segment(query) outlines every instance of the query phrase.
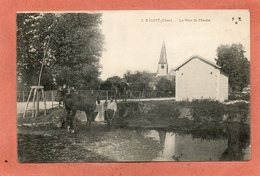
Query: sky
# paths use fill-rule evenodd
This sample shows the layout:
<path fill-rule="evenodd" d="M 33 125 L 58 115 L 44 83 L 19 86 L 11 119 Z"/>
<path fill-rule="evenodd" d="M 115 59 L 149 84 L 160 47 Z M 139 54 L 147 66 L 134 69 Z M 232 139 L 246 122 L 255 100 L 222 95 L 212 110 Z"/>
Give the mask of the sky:
<path fill-rule="evenodd" d="M 249 11 L 245 10 L 222 10 L 218 11 L 214 10 L 199 10 L 195 11 L 191 10 L 174 10 L 140 11 L 103 11 L 102 31 L 105 37 L 105 49 L 100 61 L 102 66 L 101 80 L 113 76 L 118 76 L 122 77 L 127 70 L 132 71 L 147 71 L 156 74 L 161 49 L 163 42 L 165 42 L 169 69 L 173 69 L 195 54 L 199 55 L 211 61 L 215 62 L 217 47 L 223 44 L 241 43 L 245 47 L 246 55 L 250 60 L 250 22 Z"/>

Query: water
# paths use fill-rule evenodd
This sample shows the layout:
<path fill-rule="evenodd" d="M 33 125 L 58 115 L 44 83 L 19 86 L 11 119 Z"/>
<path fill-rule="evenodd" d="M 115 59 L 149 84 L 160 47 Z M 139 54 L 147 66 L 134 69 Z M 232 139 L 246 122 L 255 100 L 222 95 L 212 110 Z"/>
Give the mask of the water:
<path fill-rule="evenodd" d="M 227 161 L 236 160 L 250 160 L 250 146 L 245 144 L 241 146 L 241 142 L 237 142 L 234 146 L 233 138 L 237 136 L 237 134 L 223 138 L 215 139 L 207 139 L 199 138 L 197 135 L 195 139 L 192 134 L 179 134 L 176 132 L 167 132 L 164 130 L 137 130 L 138 134 L 139 134 L 146 138 L 149 138 L 156 141 L 161 144 L 161 149 L 153 160 L 154 161 L 210 161 L 229 160 Z M 236 140 L 240 140 L 237 137 Z"/>
<path fill-rule="evenodd" d="M 218 125 L 220 126 L 205 124 L 199 128 L 192 128 L 187 131 L 182 130 L 168 131 L 165 129 L 150 130 L 141 128 L 117 127 L 111 129 L 107 131 L 104 124 L 99 122 L 93 123 L 91 130 L 77 120 L 74 126 L 77 130 L 75 134 L 67 133 L 65 129 L 60 129 L 55 126 L 46 125 L 37 127 L 31 126 L 32 127 L 23 126 L 19 127 L 18 140 L 18 154 L 20 162 L 95 162 L 128 161 L 134 162 L 137 161 L 241 161 L 250 159 L 250 128 L 248 124 L 236 123 L 235 122 Z"/>

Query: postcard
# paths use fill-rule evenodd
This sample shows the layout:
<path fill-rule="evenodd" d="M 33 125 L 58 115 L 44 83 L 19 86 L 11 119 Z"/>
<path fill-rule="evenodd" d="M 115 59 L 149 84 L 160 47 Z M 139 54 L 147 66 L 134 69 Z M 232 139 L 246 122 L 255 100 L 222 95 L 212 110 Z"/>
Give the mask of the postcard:
<path fill-rule="evenodd" d="M 106 3 L 99 1 L 39 1 L 7 1 L 1 1 L 0 50 L 1 105 L 0 112 L 1 125 L 0 130 L 0 154 L 1 158 L 0 173 L 4 175 L 51 176 L 62 175 L 66 176 L 105 175 L 142 175 L 207 176 L 244 175 L 255 176 L 259 173 L 258 104 L 258 76 L 259 16 L 259 3 L 252 1 L 243 1 L 236 3 L 231 0 L 214 2 L 203 1 L 195 2 L 164 1 L 159 3 L 153 0 L 121 2 L 117 0 Z"/>
<path fill-rule="evenodd" d="M 250 160 L 250 24 L 249 10 L 173 11 L 157 10 L 159 11 L 121 11 L 38 13 L 17 12 L 17 108 L 18 156 L 19 162 L 31 163 L 66 162 L 149 162 L 170 161 L 174 162 L 189 161 L 237 161 Z"/>

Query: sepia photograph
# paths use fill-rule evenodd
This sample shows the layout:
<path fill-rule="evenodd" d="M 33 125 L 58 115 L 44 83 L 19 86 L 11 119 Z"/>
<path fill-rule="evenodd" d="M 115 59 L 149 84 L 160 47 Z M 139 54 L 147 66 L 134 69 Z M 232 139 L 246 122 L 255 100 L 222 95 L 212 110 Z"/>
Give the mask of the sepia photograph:
<path fill-rule="evenodd" d="M 16 71 L 17 137 L 17 158 L 20 163 L 34 163 L 125 162 L 172 162 L 195 161 L 249 161 L 251 157 L 250 124 L 250 16 L 249 10 L 118 10 L 102 11 L 16 12 Z"/>

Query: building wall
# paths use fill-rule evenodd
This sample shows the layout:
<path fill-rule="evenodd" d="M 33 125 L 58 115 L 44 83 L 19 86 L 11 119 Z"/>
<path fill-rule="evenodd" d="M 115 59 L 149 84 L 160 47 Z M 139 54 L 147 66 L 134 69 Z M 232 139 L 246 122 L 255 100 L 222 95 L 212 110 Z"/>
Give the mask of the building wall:
<path fill-rule="evenodd" d="M 193 99 L 217 99 L 217 95 L 218 79 L 219 69 L 214 69 L 216 68 L 212 66 L 199 59 L 195 58 L 190 61 L 181 67 L 176 72 L 176 100 L 179 101 L 183 100 L 187 100 L 191 101 Z"/>
<path fill-rule="evenodd" d="M 218 100 L 222 102 L 226 100 L 228 100 L 228 77 L 224 74 L 220 72 L 219 87 L 219 98 Z"/>

